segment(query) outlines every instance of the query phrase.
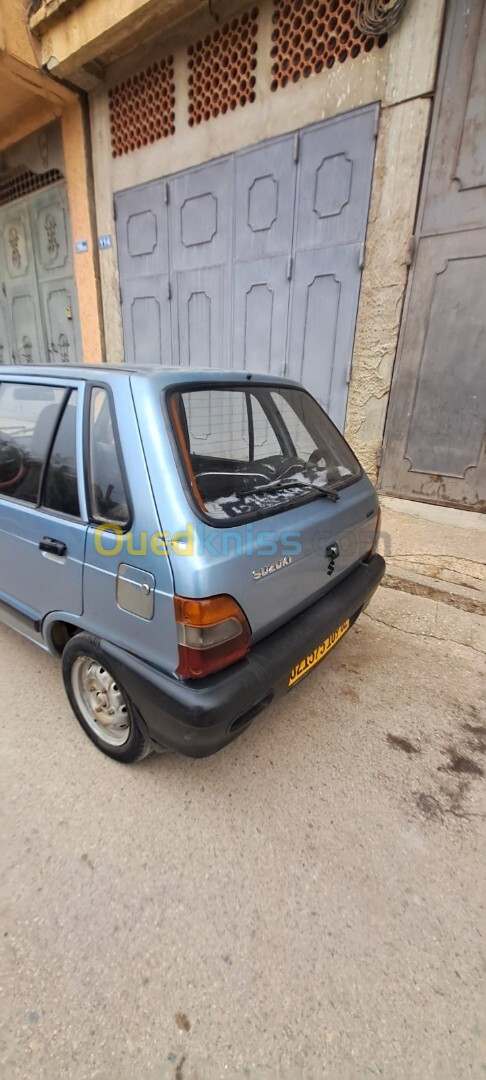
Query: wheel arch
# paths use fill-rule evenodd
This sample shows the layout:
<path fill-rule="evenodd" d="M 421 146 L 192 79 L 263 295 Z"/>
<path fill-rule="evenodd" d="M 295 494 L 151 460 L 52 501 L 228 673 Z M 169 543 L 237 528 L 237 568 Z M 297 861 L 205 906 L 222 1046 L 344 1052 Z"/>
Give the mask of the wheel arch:
<path fill-rule="evenodd" d="M 50 617 L 44 622 L 42 630 L 44 639 L 49 651 L 58 657 L 61 657 L 65 647 L 69 640 L 83 629 L 80 625 L 72 621 L 67 617 L 59 615 Z"/>

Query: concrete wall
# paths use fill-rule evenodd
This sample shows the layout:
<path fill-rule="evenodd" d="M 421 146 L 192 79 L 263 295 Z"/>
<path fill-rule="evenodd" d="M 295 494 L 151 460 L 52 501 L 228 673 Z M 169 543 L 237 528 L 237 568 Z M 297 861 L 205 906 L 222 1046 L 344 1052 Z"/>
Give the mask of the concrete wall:
<path fill-rule="evenodd" d="M 20 0 L 0 0 L 0 150 L 25 137 L 59 117 L 66 102 L 70 100 L 70 92 L 65 88 L 52 83 L 39 68 L 35 47 L 28 32 L 24 3 Z"/>
<path fill-rule="evenodd" d="M 68 198 L 70 210 L 73 245 L 79 239 L 88 238 L 88 252 L 74 257 L 74 269 L 80 312 L 82 344 L 84 361 L 90 363 L 101 363 L 104 355 L 103 342 L 101 296 L 99 284 L 99 268 L 96 227 L 93 200 L 89 179 L 89 161 L 84 118 L 80 103 L 76 101 L 62 113 L 62 130 Z"/>
<path fill-rule="evenodd" d="M 90 94 L 90 107 L 98 232 L 112 234 L 114 246 L 100 254 L 103 306 L 107 333 L 106 350 L 109 362 L 122 363 L 123 351 L 112 193 L 177 171 L 371 102 L 382 102 L 366 249 L 347 415 L 347 431 L 352 443 L 373 475 L 376 471 L 376 451 L 381 442 L 399 326 L 430 108 L 430 95 L 434 87 L 445 0 L 410 0 L 401 25 L 382 49 L 377 49 L 271 94 L 270 89 L 272 5 L 266 0 L 260 5 L 256 102 L 193 128 L 187 125 L 187 45 L 216 26 L 209 15 L 181 24 L 174 33 L 137 51 L 109 68 L 104 85 Z M 107 91 L 110 86 L 169 52 L 174 55 L 176 91 L 176 134 L 115 160 L 111 156 Z M 219 10 L 221 20 L 229 12 L 244 10 L 241 3 Z"/>
<path fill-rule="evenodd" d="M 411 251 L 411 245 L 431 103 L 429 99 L 420 97 L 383 109 L 379 132 L 367 232 L 365 265 L 363 273 L 353 355 L 346 421 L 346 436 L 369 475 L 376 480 L 380 458 L 383 435 Z"/>

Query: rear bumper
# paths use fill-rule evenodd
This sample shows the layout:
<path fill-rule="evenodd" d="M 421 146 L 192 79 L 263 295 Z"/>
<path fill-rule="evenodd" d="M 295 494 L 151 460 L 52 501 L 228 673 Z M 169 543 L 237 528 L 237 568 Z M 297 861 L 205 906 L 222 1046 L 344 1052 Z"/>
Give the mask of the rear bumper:
<path fill-rule="evenodd" d="M 377 553 L 366 563 L 362 563 L 342 582 L 309 608 L 253 647 L 246 658 L 226 670 L 198 682 L 185 682 L 155 668 L 133 655 L 105 641 L 101 644 L 110 658 L 112 670 L 126 690 L 141 716 L 146 733 L 155 749 L 169 748 L 191 757 L 204 757 L 220 749 L 242 732 L 262 709 L 288 690 L 289 673 L 302 657 L 307 656 L 348 618 L 352 624 L 372 597 L 384 574 L 386 562 Z"/>

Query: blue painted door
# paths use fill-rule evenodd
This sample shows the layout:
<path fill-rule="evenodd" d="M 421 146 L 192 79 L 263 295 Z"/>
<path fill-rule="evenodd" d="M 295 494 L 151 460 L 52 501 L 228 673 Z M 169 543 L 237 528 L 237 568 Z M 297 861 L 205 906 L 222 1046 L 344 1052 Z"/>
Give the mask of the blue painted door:
<path fill-rule="evenodd" d="M 2 487 L 0 494 L 0 600 L 3 616 L 11 615 L 14 625 L 18 614 L 33 625 L 53 610 L 79 616 L 83 609 L 82 584 L 87 525 L 82 509 L 82 469 L 76 465 L 82 441 L 81 401 L 76 402 L 75 395 L 81 396 L 81 388 L 72 388 L 70 398 L 59 423 L 59 409 L 64 403 L 64 387 L 42 388 L 23 381 L 0 380 L 0 438 L 21 449 L 24 457 L 23 478 L 16 484 Z M 54 431 L 58 423 L 50 460 L 66 477 L 66 470 L 70 469 L 65 501 L 57 503 L 48 484 L 50 472 L 45 475 L 43 504 L 38 506 L 38 495 L 45 455 Z M 33 400 L 33 395 L 41 390 L 46 392 L 46 400 Z M 45 545 L 59 550 L 42 550 Z"/>

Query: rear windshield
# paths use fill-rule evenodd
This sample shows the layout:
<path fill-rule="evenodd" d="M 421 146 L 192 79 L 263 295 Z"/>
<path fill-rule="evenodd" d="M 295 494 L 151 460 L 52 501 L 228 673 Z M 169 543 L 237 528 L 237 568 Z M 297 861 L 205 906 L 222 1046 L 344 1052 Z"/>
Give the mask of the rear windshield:
<path fill-rule="evenodd" d="M 359 463 L 339 432 L 312 397 L 302 390 L 268 386 L 237 387 L 206 387 L 171 393 L 169 400 L 169 409 L 186 474 L 197 506 L 206 515 L 219 522 L 259 517 L 323 494 L 336 495 L 340 488 L 356 479 L 361 473 Z"/>

